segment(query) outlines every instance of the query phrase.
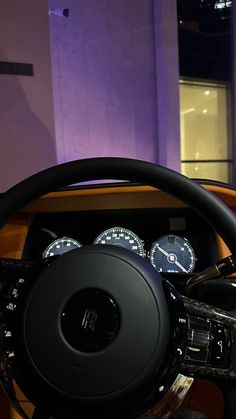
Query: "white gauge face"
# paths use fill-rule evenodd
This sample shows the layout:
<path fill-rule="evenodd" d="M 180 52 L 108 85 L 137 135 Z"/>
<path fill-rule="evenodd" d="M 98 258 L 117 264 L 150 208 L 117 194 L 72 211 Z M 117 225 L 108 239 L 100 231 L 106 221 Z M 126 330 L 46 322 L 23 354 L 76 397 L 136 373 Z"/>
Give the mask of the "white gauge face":
<path fill-rule="evenodd" d="M 136 234 L 129 230 L 125 228 L 119 227 L 113 227 L 103 232 L 95 239 L 94 244 L 107 244 L 119 246 L 125 248 L 134 252 L 143 257 L 144 255 L 144 250 L 143 245 L 141 240 Z"/>
<path fill-rule="evenodd" d="M 156 241 L 153 244 L 150 251 L 150 260 L 153 266 L 160 272 L 185 273 L 189 273 L 193 271 L 195 267 L 196 257 L 193 249 L 188 240 L 185 238 L 174 235 L 166 235 L 161 237 Z"/>
<path fill-rule="evenodd" d="M 65 253 L 80 247 L 82 246 L 79 242 L 69 237 L 64 237 L 57 239 L 50 244 L 45 250 L 43 254 L 44 259 L 45 258 L 58 255 L 61 255 Z"/>

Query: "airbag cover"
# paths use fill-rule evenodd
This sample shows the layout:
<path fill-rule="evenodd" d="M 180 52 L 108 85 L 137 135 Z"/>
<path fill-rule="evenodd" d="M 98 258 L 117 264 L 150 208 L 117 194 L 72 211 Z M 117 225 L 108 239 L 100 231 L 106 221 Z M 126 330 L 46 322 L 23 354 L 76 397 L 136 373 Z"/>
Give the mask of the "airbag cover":
<path fill-rule="evenodd" d="M 52 390 L 73 398 L 84 400 L 111 397 L 116 394 L 127 395 L 143 386 L 147 382 L 153 381 L 163 361 L 169 338 L 169 315 L 160 277 L 154 268 L 144 259 L 130 251 L 115 246 L 93 245 L 77 249 L 65 254 L 54 261 L 48 269 L 42 273 L 29 295 L 24 318 L 24 344 L 28 359 L 34 371 Z M 93 332 L 102 338 L 111 334 L 110 342 L 96 346 L 97 338 L 93 338 Z M 70 315 L 71 325 L 65 327 L 63 317 Z M 111 305 L 106 312 L 107 301 L 111 301 Z"/>

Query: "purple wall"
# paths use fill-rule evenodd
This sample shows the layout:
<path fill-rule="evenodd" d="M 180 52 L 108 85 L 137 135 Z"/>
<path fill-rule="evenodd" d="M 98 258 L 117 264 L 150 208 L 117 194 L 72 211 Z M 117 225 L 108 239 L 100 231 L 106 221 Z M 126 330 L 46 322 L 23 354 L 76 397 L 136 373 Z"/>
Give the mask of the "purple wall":
<path fill-rule="evenodd" d="M 14 0 L 10 0 L 1 3 L 0 26 L 0 60 L 21 63 L 32 63 L 34 67 L 34 77 L 0 74 L 0 83 L 1 100 L 0 105 L 0 167 L 1 173 L 0 188 L 1 192 L 7 189 L 17 182 L 28 176 L 57 162 L 54 126 L 50 50 L 47 0 L 42 0 L 32 5 L 32 0 L 23 0 L 19 3 Z"/>
<path fill-rule="evenodd" d="M 71 10 L 68 19 L 50 15 L 52 62 L 54 90 L 54 105 L 58 161 L 62 162 L 79 158 L 98 156 L 124 156 L 158 162 L 156 93 L 154 12 L 153 14 L 153 0 L 68 0 L 59 4 L 58 0 L 49 0 L 51 7 L 67 7 Z"/>

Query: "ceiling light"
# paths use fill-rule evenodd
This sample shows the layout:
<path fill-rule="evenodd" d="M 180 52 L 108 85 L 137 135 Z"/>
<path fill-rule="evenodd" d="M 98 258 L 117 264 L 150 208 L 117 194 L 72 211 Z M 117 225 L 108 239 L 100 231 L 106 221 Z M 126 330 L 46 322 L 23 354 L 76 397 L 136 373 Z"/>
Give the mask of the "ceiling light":
<path fill-rule="evenodd" d="M 182 115 L 186 115 L 184 114 L 190 113 L 195 111 L 195 108 L 191 108 L 184 110 L 180 112 L 181 114 Z"/>

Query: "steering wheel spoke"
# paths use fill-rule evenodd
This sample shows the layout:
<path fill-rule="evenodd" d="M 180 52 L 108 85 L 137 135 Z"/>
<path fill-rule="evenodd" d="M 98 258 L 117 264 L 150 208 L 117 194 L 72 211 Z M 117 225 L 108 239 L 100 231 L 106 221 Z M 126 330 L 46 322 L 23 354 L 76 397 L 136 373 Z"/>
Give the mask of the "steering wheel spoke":
<path fill-rule="evenodd" d="M 1 257 L 0 260 L 0 270 L 1 280 L 3 276 L 4 280 L 8 275 L 8 277 L 15 274 L 16 275 L 26 274 L 28 276 L 32 270 L 32 268 L 36 266 L 36 264 L 39 264 L 39 262 L 31 261 L 26 261 L 18 259 L 10 258 L 5 258 Z"/>
<path fill-rule="evenodd" d="M 187 345 L 183 361 L 180 369 L 182 373 L 191 376 L 198 377 L 227 379 L 228 380 L 236 379 L 236 349 L 234 344 L 236 337 L 236 317 L 231 313 L 221 310 L 198 301 L 183 297 L 183 301 L 187 317 Z"/>

